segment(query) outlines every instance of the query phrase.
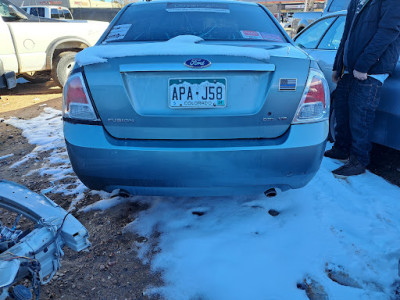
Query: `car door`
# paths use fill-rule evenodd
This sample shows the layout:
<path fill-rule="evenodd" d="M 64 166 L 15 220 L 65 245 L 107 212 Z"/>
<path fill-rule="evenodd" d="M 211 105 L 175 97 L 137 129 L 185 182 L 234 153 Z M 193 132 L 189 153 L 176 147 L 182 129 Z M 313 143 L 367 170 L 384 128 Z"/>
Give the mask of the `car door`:
<path fill-rule="evenodd" d="M 15 51 L 14 44 L 9 28 L 5 20 L 12 17 L 9 11 L 7 4 L 0 2 L 0 59 L 3 64 L 4 70 L 13 71 L 17 73 L 18 71 L 18 64 L 17 55 Z"/>

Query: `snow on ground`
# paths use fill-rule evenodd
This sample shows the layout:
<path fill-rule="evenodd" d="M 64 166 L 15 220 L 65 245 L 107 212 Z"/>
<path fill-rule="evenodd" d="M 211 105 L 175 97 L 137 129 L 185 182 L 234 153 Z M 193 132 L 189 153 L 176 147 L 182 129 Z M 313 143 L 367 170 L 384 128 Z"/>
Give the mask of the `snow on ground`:
<path fill-rule="evenodd" d="M 38 117 L 28 120 L 20 119 L 13 117 L 4 122 L 22 130 L 23 136 L 27 138 L 29 143 L 36 146 L 32 152 L 26 155 L 19 161 L 13 164 L 10 168 L 15 168 L 19 167 L 31 159 L 38 160 L 42 152 L 49 152 L 49 156 L 45 157 L 43 163 L 40 168 L 32 171 L 27 175 L 38 173 L 42 176 L 49 176 L 51 187 L 41 192 L 44 193 L 52 192 L 55 193 L 61 193 L 65 195 L 76 195 L 74 201 L 71 205 L 70 210 L 74 207 L 79 200 L 83 199 L 86 188 L 76 177 L 71 167 L 64 141 L 61 115 L 61 111 L 46 106 L 43 111 Z M 69 182 L 62 182 L 69 178 Z"/>
<path fill-rule="evenodd" d="M 163 271 L 163 277 L 167 285 L 149 292 L 160 292 L 169 299 L 307 299 L 304 291 L 297 289 L 296 284 L 310 278 L 320 283 L 331 299 L 389 299 L 392 284 L 397 276 L 397 264 L 400 257 L 400 189 L 370 173 L 346 180 L 335 179 L 330 172 L 339 164 L 325 158 L 319 172 L 309 185 L 302 189 L 281 193 L 272 200 L 264 197 L 202 198 L 181 199 L 165 198 L 145 198 L 141 200 L 152 204 L 151 208 L 143 212 L 128 228 L 149 238 L 154 229 L 161 232 L 159 245 L 160 251 L 151 262 L 153 269 Z M 326 269 L 334 268 L 338 273 L 340 265 L 361 288 L 352 288 L 339 285 L 328 278 Z M 276 209 L 281 214 L 274 218 L 267 213 L 269 209 Z M 141 254 L 144 258 L 150 249 L 143 247 Z"/>
<path fill-rule="evenodd" d="M 0 160 L 6 159 L 11 157 L 15 155 L 12 153 L 11 154 L 5 155 L 0 157 Z"/>
<path fill-rule="evenodd" d="M 148 203 L 149 209 L 141 212 L 138 218 L 124 229 L 146 237 L 150 240 L 155 231 L 160 233 L 157 249 L 151 248 L 148 243 L 136 243 L 139 255 L 146 263 L 149 257 L 153 271 L 161 271 L 166 286 L 146 290 L 148 294 L 162 294 L 165 298 L 177 300 L 182 299 L 307 299 L 305 292 L 295 287 L 299 282 L 319 282 L 331 299 L 389 299 L 393 291 L 392 284 L 398 277 L 398 260 L 400 256 L 400 189 L 370 172 L 345 180 L 335 179 L 330 172 L 341 163 L 324 158 L 320 171 L 306 188 L 279 193 L 274 199 L 268 199 L 263 196 L 206 198 L 136 197 L 123 200 Z M 75 176 L 69 163 L 62 134 L 60 112 L 46 107 L 40 116 L 30 120 L 10 119 L 5 122 L 23 130 L 23 134 L 36 148 L 25 159 L 32 159 L 41 152 L 48 151 L 51 155 L 44 161 L 44 167 L 36 172 L 42 175 L 49 175 L 53 185 L 52 191 L 75 195 L 75 203 L 82 198 L 85 188 Z M 115 194 L 98 193 L 102 200 L 82 210 L 107 209 L 123 201 Z M 72 177 L 74 185 L 62 184 L 64 177 Z M 267 213 L 271 208 L 281 212 L 275 218 Z M 328 273 L 337 280 L 352 286 L 343 286 L 329 279 Z"/>

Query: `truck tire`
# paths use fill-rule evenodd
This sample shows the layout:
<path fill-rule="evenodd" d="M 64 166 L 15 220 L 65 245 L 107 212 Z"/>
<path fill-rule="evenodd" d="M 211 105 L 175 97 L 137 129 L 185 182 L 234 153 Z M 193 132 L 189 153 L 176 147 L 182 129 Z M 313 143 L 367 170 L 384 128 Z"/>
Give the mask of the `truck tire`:
<path fill-rule="evenodd" d="M 75 64 L 75 60 L 76 52 L 69 51 L 67 52 L 63 52 L 58 55 L 53 62 L 53 66 L 51 74 L 52 74 L 52 77 L 56 84 L 62 87 L 64 86 L 70 73 L 72 70 Z"/>
<path fill-rule="evenodd" d="M 49 71 L 38 71 L 40 72 L 35 72 L 25 73 L 20 76 L 32 83 L 43 83 L 51 80 L 51 72 Z"/>

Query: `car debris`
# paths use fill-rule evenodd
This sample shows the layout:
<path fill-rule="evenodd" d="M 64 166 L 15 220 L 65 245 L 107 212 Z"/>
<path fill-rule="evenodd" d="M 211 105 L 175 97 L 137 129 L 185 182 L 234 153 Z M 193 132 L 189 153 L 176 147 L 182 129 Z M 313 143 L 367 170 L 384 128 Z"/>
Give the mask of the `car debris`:
<path fill-rule="evenodd" d="M 73 250 L 79 252 L 90 247 L 88 231 L 76 218 L 45 196 L 37 194 L 23 186 L 9 181 L 0 180 L 0 207 L 18 214 L 12 226 L 8 227 L 0 222 L 0 300 L 5 300 L 11 287 L 24 278 L 30 279 L 32 286 L 31 290 L 23 285 L 13 286 L 12 296 L 16 299 L 32 299 L 32 290 L 36 300 L 40 295 L 40 286 L 49 282 L 61 266 L 61 259 L 64 254 L 63 247 L 67 246 Z M 33 230 L 23 230 L 17 229 L 22 216 L 31 221 L 35 225 Z"/>

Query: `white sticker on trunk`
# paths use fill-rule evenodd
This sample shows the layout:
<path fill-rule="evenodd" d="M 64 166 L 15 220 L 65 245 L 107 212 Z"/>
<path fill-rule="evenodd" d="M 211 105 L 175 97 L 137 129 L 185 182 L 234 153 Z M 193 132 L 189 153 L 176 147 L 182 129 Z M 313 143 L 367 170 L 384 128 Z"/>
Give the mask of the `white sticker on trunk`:
<path fill-rule="evenodd" d="M 107 42 L 124 39 L 132 24 L 123 24 L 115 26 L 114 26 L 108 35 L 105 41 L 106 42 Z"/>

